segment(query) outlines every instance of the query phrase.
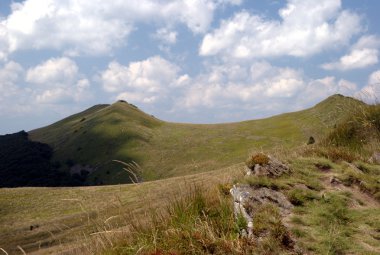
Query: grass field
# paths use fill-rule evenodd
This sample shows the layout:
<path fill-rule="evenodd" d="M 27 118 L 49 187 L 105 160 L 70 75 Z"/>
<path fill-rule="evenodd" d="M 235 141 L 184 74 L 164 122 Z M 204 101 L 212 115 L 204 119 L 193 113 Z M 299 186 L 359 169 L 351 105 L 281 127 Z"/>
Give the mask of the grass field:
<path fill-rule="evenodd" d="M 229 182 L 242 171 L 242 164 L 220 170 L 182 177 L 177 177 L 138 184 L 131 184 L 104 186 L 69 188 L 30 188 L 0 189 L 0 247 L 12 254 L 23 254 L 16 246 L 21 246 L 28 254 L 37 251 L 38 254 L 47 254 L 52 250 L 48 248 L 54 246 L 54 252 L 73 248 L 73 243 L 83 240 L 84 236 L 88 238 L 92 232 L 98 232 L 100 227 L 104 227 L 103 221 L 114 216 L 116 217 L 110 221 L 115 227 L 119 224 L 126 225 L 125 219 L 132 215 L 144 218 L 145 213 L 152 209 L 163 208 L 175 197 L 181 197 L 195 185 L 213 188 L 213 184 Z M 34 226 L 32 231 L 30 226 Z"/>
<path fill-rule="evenodd" d="M 192 240 L 193 250 L 197 247 L 196 239 L 183 240 L 164 234 L 171 228 L 165 217 L 156 223 L 155 231 L 142 227 L 151 222 L 153 213 L 159 211 L 163 212 L 194 191 L 194 187 L 201 188 L 206 197 L 212 198 L 210 203 L 206 201 L 202 210 L 209 211 L 219 204 L 215 202 L 219 183 L 228 188 L 233 182 L 244 182 L 257 187 L 267 187 L 282 191 L 295 206 L 293 212 L 285 221 L 297 243 L 305 251 L 311 254 L 378 254 L 380 250 L 379 240 L 380 222 L 380 200 L 373 195 L 380 191 L 378 180 L 380 176 L 380 166 L 368 164 L 358 161 L 353 163 L 337 162 L 318 157 L 303 157 L 299 151 L 287 156 L 287 161 L 291 168 L 291 173 L 276 179 L 257 177 L 243 177 L 244 165 L 240 164 L 219 170 L 182 177 L 176 177 L 138 184 L 133 184 L 72 188 L 29 188 L 1 189 L 0 196 L 0 232 L 0 246 L 10 254 L 22 254 L 19 245 L 28 254 L 135 254 L 139 249 L 141 254 L 154 254 L 155 250 L 168 251 L 175 249 L 181 254 L 191 254 L 184 247 L 189 247 L 187 241 Z M 212 223 L 202 218 L 193 217 L 185 205 L 178 213 L 184 217 L 181 227 L 177 229 L 179 235 L 191 235 L 198 233 L 200 224 L 205 227 Z M 227 234 L 215 239 L 215 234 L 206 232 L 202 236 L 201 243 L 206 242 L 213 246 L 223 244 L 228 246 L 216 246 L 221 249 L 242 249 L 236 235 Z M 374 189 L 365 189 L 360 182 L 346 183 L 347 178 L 352 175 L 352 171 L 361 171 L 356 174 Z M 332 175 L 341 180 L 342 184 L 330 184 Z M 227 206 L 232 202 L 230 197 L 226 195 Z M 138 226 L 137 230 L 131 231 L 131 226 Z M 235 254 L 249 254 L 243 251 Z"/>

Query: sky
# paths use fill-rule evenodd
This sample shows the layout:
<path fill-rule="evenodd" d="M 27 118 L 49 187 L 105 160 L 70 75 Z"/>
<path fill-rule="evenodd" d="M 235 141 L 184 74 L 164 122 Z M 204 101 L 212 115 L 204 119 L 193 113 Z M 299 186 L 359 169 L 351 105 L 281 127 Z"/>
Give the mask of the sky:
<path fill-rule="evenodd" d="M 36 0 L 0 0 L 0 134 L 29 130 L 47 125 L 97 104 L 112 103 L 118 100 L 125 100 L 137 106 L 144 111 L 166 121 L 198 123 L 221 123 L 261 118 L 307 108 L 336 93 L 357 97 L 372 103 L 380 98 L 380 67 L 379 62 L 380 40 L 380 1 L 374 0 L 216 0 Z"/>

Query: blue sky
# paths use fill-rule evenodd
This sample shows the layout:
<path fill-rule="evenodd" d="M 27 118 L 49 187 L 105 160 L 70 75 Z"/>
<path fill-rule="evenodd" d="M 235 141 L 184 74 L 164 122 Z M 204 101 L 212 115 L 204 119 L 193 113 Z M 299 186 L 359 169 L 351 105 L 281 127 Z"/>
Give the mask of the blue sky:
<path fill-rule="evenodd" d="M 380 1 L 370 0 L 317 0 L 259 1 L 237 0 L 117 0 L 113 1 L 93 0 L 32 0 L 18 1 L 0 0 L 0 134 L 33 129 L 46 125 L 96 104 L 113 102 L 122 99 L 163 120 L 179 122 L 206 123 L 228 122 L 259 118 L 309 107 L 335 93 L 358 97 L 370 102 L 380 98 L 380 68 L 379 64 L 380 34 L 379 19 Z"/>

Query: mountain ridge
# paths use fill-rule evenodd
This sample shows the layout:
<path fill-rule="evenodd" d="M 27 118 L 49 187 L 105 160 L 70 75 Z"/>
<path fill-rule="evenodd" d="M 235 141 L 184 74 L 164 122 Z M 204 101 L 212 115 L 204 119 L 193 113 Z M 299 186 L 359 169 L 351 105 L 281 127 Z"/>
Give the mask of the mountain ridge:
<path fill-rule="evenodd" d="M 142 176 L 144 180 L 152 180 L 195 173 L 224 167 L 241 161 L 253 150 L 279 147 L 288 148 L 305 143 L 310 136 L 317 138 L 326 133 L 328 128 L 332 127 L 352 107 L 361 102 L 354 99 L 340 95 L 333 95 L 311 108 L 291 113 L 285 113 L 263 119 L 249 120 L 238 122 L 211 124 L 200 124 L 176 123 L 160 120 L 142 111 L 135 106 L 124 101 L 118 101 L 109 105 L 104 104 L 96 105 L 48 126 L 29 131 L 32 140 L 49 144 L 54 150 L 53 160 L 60 162 L 62 166 L 62 171 L 69 171 L 73 165 L 84 167 L 89 165 L 93 170 L 87 178 L 87 184 L 113 184 L 129 182 L 129 177 L 120 164 L 112 161 L 119 160 L 126 162 L 137 162 L 143 170 Z M 347 109 L 342 109 L 338 111 L 339 105 L 347 105 Z"/>

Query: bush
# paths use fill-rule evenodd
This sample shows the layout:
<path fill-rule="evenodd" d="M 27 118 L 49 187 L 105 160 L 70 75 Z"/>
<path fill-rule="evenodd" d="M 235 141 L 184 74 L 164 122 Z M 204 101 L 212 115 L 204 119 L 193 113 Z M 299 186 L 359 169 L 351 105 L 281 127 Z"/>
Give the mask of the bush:
<path fill-rule="evenodd" d="M 229 196 L 230 194 L 230 190 L 232 187 L 232 185 L 230 184 L 219 184 L 218 187 L 219 192 L 223 195 L 225 196 Z"/>
<path fill-rule="evenodd" d="M 269 162 L 270 158 L 266 155 L 262 153 L 258 153 L 253 155 L 247 159 L 246 164 L 248 168 L 252 169 L 254 168 L 256 164 L 263 165 L 267 165 Z"/>

